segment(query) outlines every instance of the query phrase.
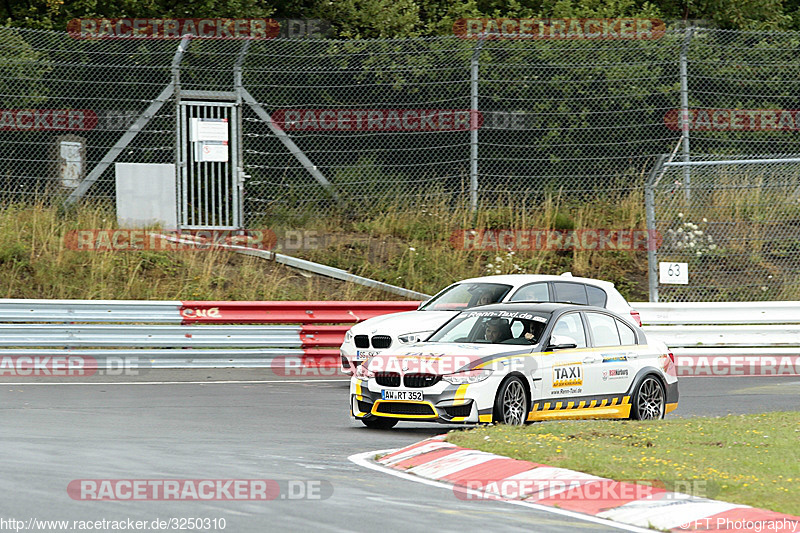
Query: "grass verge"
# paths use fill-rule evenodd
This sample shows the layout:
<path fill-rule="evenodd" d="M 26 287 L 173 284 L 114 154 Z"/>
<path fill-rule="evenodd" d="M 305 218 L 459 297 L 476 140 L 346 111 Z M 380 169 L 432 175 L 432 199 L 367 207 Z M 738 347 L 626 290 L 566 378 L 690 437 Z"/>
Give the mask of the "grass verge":
<path fill-rule="evenodd" d="M 776 412 L 756 415 L 730 415 L 725 417 L 680 419 L 642 422 L 626 421 L 577 421 L 540 423 L 523 427 L 485 426 L 465 431 L 452 431 L 446 440 L 457 445 L 515 458 L 579 471 L 617 480 L 655 480 L 670 490 L 695 487 L 694 495 L 758 507 L 800 516 L 800 412 Z"/>

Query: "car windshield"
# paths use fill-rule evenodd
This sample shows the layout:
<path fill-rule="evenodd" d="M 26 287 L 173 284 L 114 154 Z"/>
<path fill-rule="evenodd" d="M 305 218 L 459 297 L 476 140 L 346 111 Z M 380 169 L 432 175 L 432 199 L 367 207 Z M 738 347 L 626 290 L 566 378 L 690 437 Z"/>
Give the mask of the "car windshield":
<path fill-rule="evenodd" d="M 477 306 L 500 302 L 511 289 L 510 285 L 491 283 L 459 283 L 444 290 L 423 305 L 419 310 L 434 311 L 448 311 L 461 310 Z"/>
<path fill-rule="evenodd" d="M 427 342 L 441 342 L 532 345 L 540 341 L 546 325 L 550 317 L 550 313 L 522 311 L 482 311 L 476 310 L 463 312 L 445 325 L 430 338 Z"/>

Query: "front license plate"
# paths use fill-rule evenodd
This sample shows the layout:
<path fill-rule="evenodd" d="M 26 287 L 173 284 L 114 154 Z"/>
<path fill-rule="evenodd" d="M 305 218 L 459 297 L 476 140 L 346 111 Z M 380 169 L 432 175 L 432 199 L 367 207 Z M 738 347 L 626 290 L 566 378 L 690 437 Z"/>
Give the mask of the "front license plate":
<path fill-rule="evenodd" d="M 357 350 L 356 355 L 354 359 L 358 361 L 363 361 L 371 357 L 378 355 L 378 352 L 374 351 L 361 350 Z"/>
<path fill-rule="evenodd" d="M 382 390 L 382 399 L 387 400 L 415 401 L 423 401 L 423 393 L 420 391 L 404 391 L 386 390 Z"/>

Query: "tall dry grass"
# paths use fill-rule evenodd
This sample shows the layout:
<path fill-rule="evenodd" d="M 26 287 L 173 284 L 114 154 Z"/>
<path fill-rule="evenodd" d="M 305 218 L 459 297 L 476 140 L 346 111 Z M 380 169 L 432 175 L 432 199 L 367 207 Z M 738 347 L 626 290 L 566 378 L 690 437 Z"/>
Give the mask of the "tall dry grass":
<path fill-rule="evenodd" d="M 430 294 L 459 279 L 497 273 L 559 273 L 570 270 L 573 274 L 612 280 L 629 299 L 646 298 L 646 253 L 642 251 L 518 251 L 513 254 L 497 251 L 468 251 L 455 248 L 449 240 L 454 231 L 474 228 L 517 229 L 644 228 L 644 206 L 639 192 L 603 202 L 566 203 L 556 194 L 534 204 L 511 197 L 499 197 L 494 205 L 473 213 L 468 208 L 453 208 L 447 197 L 437 196 L 411 209 L 397 203 L 358 217 L 345 214 L 323 214 L 294 221 L 284 218 L 263 221 L 260 227 L 270 227 L 280 236 L 284 230 L 313 230 L 320 236 L 318 249 L 295 251 L 294 255 L 344 269 L 350 272 Z M 10 206 L 0 211 L 0 298 L 36 298 L 270 300 L 275 299 L 392 299 L 391 295 L 359 286 L 304 273 L 260 259 L 217 249 L 206 251 L 139 251 L 93 252 L 67 249 L 64 237 L 70 230 L 115 228 L 116 224 L 113 208 L 107 205 L 85 206 L 63 214 L 55 207 L 41 206 Z"/>

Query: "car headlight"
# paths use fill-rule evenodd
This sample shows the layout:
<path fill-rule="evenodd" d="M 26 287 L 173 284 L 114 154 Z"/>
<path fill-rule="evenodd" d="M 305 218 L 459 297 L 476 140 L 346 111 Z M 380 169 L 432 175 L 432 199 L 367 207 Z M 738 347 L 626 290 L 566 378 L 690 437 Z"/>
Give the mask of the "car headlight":
<path fill-rule="evenodd" d="M 345 334 L 344 339 L 344 343 L 348 343 L 348 342 L 352 341 L 353 337 L 352 331 L 350 328 Z"/>
<path fill-rule="evenodd" d="M 398 336 L 398 339 L 401 344 L 411 344 L 415 343 L 420 342 L 428 337 L 434 331 L 430 330 L 431 331 L 425 331 L 413 333 L 409 333 L 403 334 Z"/>
<path fill-rule="evenodd" d="M 441 376 L 443 380 L 451 384 L 457 385 L 478 383 L 488 378 L 493 372 L 491 369 L 481 369 L 479 370 L 472 370 L 445 375 Z"/>
<path fill-rule="evenodd" d="M 359 365 L 356 369 L 355 375 L 357 378 L 366 379 L 374 378 L 374 372 L 368 369 L 366 363 L 365 364 Z"/>

